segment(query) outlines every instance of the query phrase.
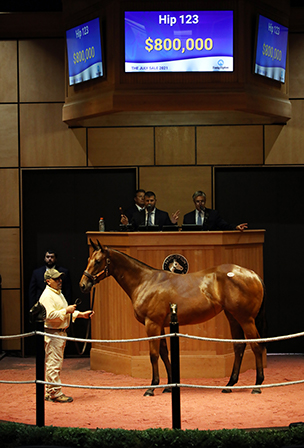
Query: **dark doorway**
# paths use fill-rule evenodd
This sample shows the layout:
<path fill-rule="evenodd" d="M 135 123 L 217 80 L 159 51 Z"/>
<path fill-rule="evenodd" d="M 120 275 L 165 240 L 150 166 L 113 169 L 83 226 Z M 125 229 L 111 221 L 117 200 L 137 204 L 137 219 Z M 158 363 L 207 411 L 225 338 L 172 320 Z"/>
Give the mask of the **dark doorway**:
<path fill-rule="evenodd" d="M 264 168 L 219 168 L 215 170 L 215 188 L 216 208 L 227 221 L 234 223 L 248 222 L 251 229 L 266 229 L 264 249 L 264 280 L 266 285 L 267 297 L 266 307 L 267 317 L 268 337 L 292 334 L 303 331 L 304 302 L 303 283 L 304 265 L 303 258 L 304 236 L 304 208 L 302 204 L 302 199 L 304 195 L 304 168 Z M 279 353 L 304 353 L 304 342 L 302 337 L 268 344 L 268 352 Z"/>
<path fill-rule="evenodd" d="M 69 269 L 72 282 L 73 298 L 79 297 L 83 302 L 78 309 L 83 310 L 89 309 L 89 295 L 81 293 L 78 284 L 88 258 L 88 250 L 86 232 L 97 230 L 99 218 L 103 216 L 106 226 L 106 231 L 118 231 L 120 216 L 119 207 L 126 207 L 132 205 L 136 183 L 136 168 L 124 169 L 56 169 L 24 170 L 22 174 L 23 232 L 23 264 L 24 286 L 24 321 L 25 331 L 33 331 L 33 325 L 29 323 L 29 311 L 28 288 L 33 269 L 43 265 L 44 253 L 49 247 L 58 252 L 58 261 L 60 265 Z M 73 333 L 75 337 L 84 338 L 86 333 L 87 321 L 79 318 L 73 326 Z M 25 355 L 31 355 L 35 354 L 35 344 L 32 338 L 25 338 Z M 67 342 L 66 355 L 78 355 L 75 343 Z"/>

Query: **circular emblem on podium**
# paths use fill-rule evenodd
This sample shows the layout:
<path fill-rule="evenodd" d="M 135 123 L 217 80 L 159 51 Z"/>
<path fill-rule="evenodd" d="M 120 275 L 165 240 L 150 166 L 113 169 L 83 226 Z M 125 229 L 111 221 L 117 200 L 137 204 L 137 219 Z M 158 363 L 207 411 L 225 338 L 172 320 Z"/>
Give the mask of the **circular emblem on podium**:
<path fill-rule="evenodd" d="M 188 272 L 189 266 L 187 259 L 183 256 L 179 254 L 172 254 L 168 256 L 164 260 L 162 268 L 164 270 L 166 270 L 176 274 L 185 274 Z"/>

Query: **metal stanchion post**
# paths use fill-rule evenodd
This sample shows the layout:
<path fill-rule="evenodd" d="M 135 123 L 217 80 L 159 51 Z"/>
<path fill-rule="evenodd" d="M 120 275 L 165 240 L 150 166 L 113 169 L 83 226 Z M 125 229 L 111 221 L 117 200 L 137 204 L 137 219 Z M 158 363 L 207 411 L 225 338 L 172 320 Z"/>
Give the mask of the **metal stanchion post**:
<path fill-rule="evenodd" d="M 171 356 L 172 379 L 172 383 L 180 384 L 180 368 L 179 345 L 179 336 L 170 336 Z M 180 387 L 172 387 L 172 429 L 181 429 L 181 419 L 180 396 Z M 171 304 L 171 312 L 170 333 L 179 333 L 179 326 L 177 316 L 177 304 Z"/>
<path fill-rule="evenodd" d="M 44 340 L 44 336 L 36 334 L 36 380 L 45 381 L 45 363 Z M 36 383 L 36 425 L 40 427 L 45 426 L 45 399 L 44 384 Z M 36 320 L 36 331 L 44 332 L 44 321 Z"/>

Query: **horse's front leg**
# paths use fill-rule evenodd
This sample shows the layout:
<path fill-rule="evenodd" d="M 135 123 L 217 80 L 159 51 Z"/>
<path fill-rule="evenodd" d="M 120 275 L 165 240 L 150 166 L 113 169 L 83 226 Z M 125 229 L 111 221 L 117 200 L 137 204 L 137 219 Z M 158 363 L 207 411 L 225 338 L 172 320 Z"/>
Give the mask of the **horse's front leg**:
<path fill-rule="evenodd" d="M 159 370 L 158 363 L 160 348 L 160 341 L 161 340 L 158 339 L 149 341 L 150 356 L 150 360 L 152 367 L 152 379 L 151 386 L 158 385 L 159 383 Z M 149 321 L 145 323 L 147 335 L 150 337 L 153 336 L 157 336 L 161 334 L 161 329 L 155 324 Z M 150 387 L 144 394 L 144 396 L 154 396 L 154 387 Z"/>
<path fill-rule="evenodd" d="M 165 366 L 167 374 L 168 384 L 171 384 L 172 382 L 171 364 L 169 360 L 169 357 L 167 344 L 167 340 L 165 338 L 160 340 L 160 355 L 163 362 Z M 171 392 L 171 387 L 166 387 L 163 391 L 163 393 L 166 393 Z M 163 330 L 162 329 L 162 334 L 165 334 Z"/>

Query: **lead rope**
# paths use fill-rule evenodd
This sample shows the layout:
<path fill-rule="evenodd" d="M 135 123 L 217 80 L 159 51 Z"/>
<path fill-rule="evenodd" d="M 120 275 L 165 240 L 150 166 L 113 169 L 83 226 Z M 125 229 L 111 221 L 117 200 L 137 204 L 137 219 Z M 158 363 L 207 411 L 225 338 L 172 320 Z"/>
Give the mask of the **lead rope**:
<path fill-rule="evenodd" d="M 84 354 L 87 344 L 87 340 L 84 344 L 82 350 L 79 349 L 79 346 L 77 341 L 74 341 L 78 354 L 82 356 Z M 86 334 L 85 339 L 88 339 L 89 334 L 91 325 L 91 319 L 90 317 L 87 326 Z M 93 286 L 92 303 L 92 308 L 91 306 L 92 312 L 94 307 L 95 291 L 95 286 Z M 73 336 L 75 336 L 73 330 L 73 326 L 71 326 L 72 330 Z"/>

